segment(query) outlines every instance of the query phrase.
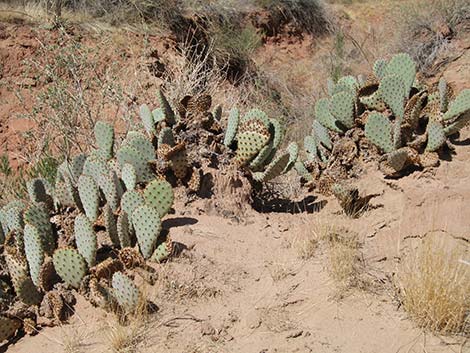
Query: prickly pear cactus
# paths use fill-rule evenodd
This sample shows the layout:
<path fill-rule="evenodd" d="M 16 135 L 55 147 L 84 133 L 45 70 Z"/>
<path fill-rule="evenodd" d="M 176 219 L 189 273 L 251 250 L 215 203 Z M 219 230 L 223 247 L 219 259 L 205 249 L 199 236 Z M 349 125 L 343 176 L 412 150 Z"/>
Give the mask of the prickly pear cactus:
<path fill-rule="evenodd" d="M 132 214 L 132 221 L 141 253 L 147 259 L 151 257 L 159 235 L 161 230 L 161 220 L 158 211 L 151 206 L 143 205 L 134 210 Z"/>
<path fill-rule="evenodd" d="M 112 125 L 103 121 L 99 121 L 95 124 L 94 131 L 95 139 L 98 146 L 98 153 L 103 159 L 108 160 L 113 157 L 114 137 L 114 129 Z"/>
<path fill-rule="evenodd" d="M 393 151 L 394 149 L 392 134 L 392 126 L 388 118 L 383 115 L 379 113 L 374 113 L 369 114 L 365 127 L 365 134 L 368 139 L 377 146 L 387 153 Z"/>
<path fill-rule="evenodd" d="M 169 126 L 173 126 L 176 122 L 176 117 L 174 112 L 170 104 L 165 96 L 161 90 L 158 90 L 157 97 L 159 101 L 160 105 L 160 107 L 163 111 L 164 112 L 165 120 Z"/>
<path fill-rule="evenodd" d="M 131 164 L 127 163 L 122 168 L 121 178 L 123 181 L 127 190 L 131 190 L 135 189 L 137 182 L 137 176 L 134 168 Z"/>
<path fill-rule="evenodd" d="M 57 273 L 64 282 L 74 288 L 79 288 L 82 280 L 85 276 L 87 272 L 87 268 L 86 261 L 78 251 L 72 248 L 62 248 L 56 250 L 53 255 L 53 259 L 54 267 Z"/>
<path fill-rule="evenodd" d="M 330 130 L 334 131 L 338 133 L 342 133 L 342 131 L 336 124 L 336 119 L 330 111 L 330 100 L 326 98 L 321 98 L 323 99 L 318 100 L 315 106 L 315 116 L 317 121 Z"/>
<path fill-rule="evenodd" d="M 127 313 L 131 313 L 136 310 L 140 299 L 140 295 L 139 291 L 137 287 L 130 278 L 125 275 L 121 272 L 115 272 L 112 278 L 112 284 L 113 294 L 120 307 Z"/>
<path fill-rule="evenodd" d="M 100 175 L 98 179 L 98 184 L 104 195 L 107 202 L 113 211 L 117 211 L 121 197 L 123 192 L 119 179 L 114 171 L 111 171 L 106 174 Z"/>
<path fill-rule="evenodd" d="M 387 65 L 387 61 L 383 59 L 379 59 L 374 63 L 373 67 L 373 71 L 376 76 L 380 79 L 384 77 L 385 71 Z"/>
<path fill-rule="evenodd" d="M 126 214 L 131 215 L 132 215 L 135 209 L 145 204 L 145 200 L 143 196 L 138 192 L 134 190 L 129 190 L 124 193 L 124 194 L 121 200 L 121 208 Z"/>
<path fill-rule="evenodd" d="M 412 86 L 415 80 L 416 74 L 416 65 L 412 59 L 409 55 L 405 53 L 401 53 L 396 55 L 390 60 L 385 69 L 384 76 L 385 77 L 389 75 L 396 75 L 400 77 L 403 83 L 403 96 L 408 97 Z"/>
<path fill-rule="evenodd" d="M 434 152 L 438 150 L 445 143 L 446 137 L 444 129 L 439 121 L 429 120 L 427 127 L 427 140 L 426 151 L 430 152 Z"/>
<path fill-rule="evenodd" d="M 44 251 L 45 251 L 50 255 L 55 248 L 55 239 L 53 233 L 52 226 L 50 222 L 50 218 L 46 207 L 43 206 L 45 205 L 41 203 L 36 205 L 30 205 L 24 212 L 24 220 L 26 224 L 30 224 L 36 228 L 41 236 Z"/>
<path fill-rule="evenodd" d="M 96 234 L 94 233 L 92 224 L 88 218 L 84 214 L 79 214 L 75 219 L 74 229 L 75 239 L 77 246 L 78 251 L 86 261 L 89 267 L 94 266 L 96 261 L 97 245 L 97 241 Z"/>
<path fill-rule="evenodd" d="M 238 130 L 239 118 L 239 112 L 237 108 L 234 108 L 230 111 L 228 119 L 227 127 L 224 138 L 224 145 L 228 147 L 231 146 L 235 139 Z"/>
<path fill-rule="evenodd" d="M 99 202 L 100 198 L 99 189 L 93 178 L 91 176 L 81 175 L 78 181 L 78 190 L 79 196 L 85 212 L 90 221 L 94 222 L 98 218 L 99 208 Z"/>
<path fill-rule="evenodd" d="M 103 217 L 106 230 L 107 233 L 111 241 L 115 247 L 119 247 L 120 246 L 120 242 L 119 240 L 117 227 L 116 218 L 112 210 L 108 204 L 107 204 L 103 206 Z"/>
<path fill-rule="evenodd" d="M 146 204 L 155 208 L 158 212 L 162 219 L 170 210 L 174 200 L 174 195 L 173 190 L 170 183 L 163 179 L 157 179 L 148 184 L 145 189 L 143 193 L 144 198 Z"/>
<path fill-rule="evenodd" d="M 338 122 L 345 127 L 345 130 L 354 127 L 355 123 L 354 119 L 355 101 L 355 95 L 350 92 L 346 91 L 342 91 L 332 96 L 330 104 L 330 110 L 331 114 L 335 117 Z"/>
<path fill-rule="evenodd" d="M 236 153 L 236 160 L 240 165 L 244 165 L 253 159 L 269 141 L 271 136 L 269 130 L 261 119 L 247 119 L 249 120 L 242 122 L 239 128 L 239 134 L 237 135 L 238 141 L 238 147 Z"/>
<path fill-rule="evenodd" d="M 167 239 L 156 247 L 156 248 L 150 259 L 151 261 L 159 263 L 168 259 L 171 255 L 173 251 L 173 243 L 170 237 L 167 237 Z"/>
<path fill-rule="evenodd" d="M 290 156 L 291 155 L 287 152 L 281 154 L 277 157 L 269 164 L 264 172 L 258 172 L 253 174 L 253 178 L 258 181 L 262 182 L 266 182 L 271 180 L 281 175 L 289 163 Z"/>
<path fill-rule="evenodd" d="M 139 152 L 144 160 L 151 161 L 155 159 L 155 150 L 150 140 L 148 139 L 142 134 L 138 132 L 129 132 L 126 138 L 123 142 L 123 146 L 129 146 L 133 148 Z"/>
<path fill-rule="evenodd" d="M 153 135 L 156 133 L 154 116 L 152 112 L 146 104 L 144 104 L 140 106 L 139 115 L 143 124 L 144 128 L 149 135 Z"/>
<path fill-rule="evenodd" d="M 444 121 L 448 121 L 458 117 L 470 111 L 470 89 L 465 89 L 457 96 L 455 100 L 450 103 L 447 112 L 444 114 L 443 119 Z"/>
<path fill-rule="evenodd" d="M 37 228 L 29 224 L 26 224 L 24 230 L 24 241 L 26 258 L 29 266 L 29 271 L 33 282 L 36 287 L 40 286 L 39 285 L 39 276 L 42 265 L 45 257 L 45 253 L 41 236 Z"/>
<path fill-rule="evenodd" d="M 164 127 L 160 132 L 158 136 L 158 145 L 167 145 L 171 147 L 175 146 L 175 141 L 173 133 L 171 128 L 167 127 Z"/>
<path fill-rule="evenodd" d="M 30 200 L 34 203 L 44 203 L 46 204 L 50 202 L 51 198 L 48 192 L 51 188 L 49 184 L 45 179 L 39 178 L 35 178 L 27 182 L 27 189 Z"/>
<path fill-rule="evenodd" d="M 117 229 L 119 241 L 121 248 L 130 247 L 131 245 L 131 241 L 130 226 L 128 216 L 126 212 L 120 212 L 122 213 L 118 216 L 117 223 Z"/>

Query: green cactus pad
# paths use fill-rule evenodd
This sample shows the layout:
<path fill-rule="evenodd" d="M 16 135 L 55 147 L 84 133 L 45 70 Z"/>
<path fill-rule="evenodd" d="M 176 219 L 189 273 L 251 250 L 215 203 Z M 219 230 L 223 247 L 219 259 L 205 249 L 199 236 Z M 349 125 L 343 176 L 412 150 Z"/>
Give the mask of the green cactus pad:
<path fill-rule="evenodd" d="M 165 241 L 159 244 L 156 248 L 150 259 L 150 261 L 160 263 L 163 261 L 167 260 L 171 255 L 173 251 L 173 244 L 171 238 L 168 237 Z"/>
<path fill-rule="evenodd" d="M 121 168 L 127 163 L 132 164 L 136 172 L 138 182 L 144 182 L 151 179 L 152 175 L 151 169 L 148 164 L 148 160 L 136 149 L 130 146 L 122 146 L 117 153 L 117 159 L 121 167 Z"/>
<path fill-rule="evenodd" d="M 446 136 L 450 136 L 458 132 L 464 127 L 468 125 L 470 121 L 470 114 L 468 113 L 459 117 L 458 119 L 448 126 L 445 127 L 444 130 Z"/>
<path fill-rule="evenodd" d="M 13 254 L 7 253 L 5 255 L 5 260 L 11 280 L 16 292 L 20 289 L 21 285 L 25 278 L 29 277 L 27 260 L 18 254 L 17 253 Z"/>
<path fill-rule="evenodd" d="M 123 195 L 121 201 L 121 209 L 126 213 L 129 215 L 132 215 L 135 209 L 145 204 L 145 200 L 143 196 L 138 192 L 134 190 L 127 190 Z"/>
<path fill-rule="evenodd" d="M 404 169 L 407 165 L 408 160 L 409 158 L 408 153 L 406 148 L 402 148 L 391 152 L 387 157 L 387 161 L 389 166 L 393 168 L 396 172 L 398 172 Z"/>
<path fill-rule="evenodd" d="M 354 127 L 355 123 L 354 119 L 355 99 L 355 95 L 347 91 L 343 91 L 333 95 L 330 101 L 330 112 L 342 125 L 348 129 Z"/>
<path fill-rule="evenodd" d="M 443 114 L 447 111 L 448 105 L 448 94 L 449 94 L 446 80 L 442 77 L 439 81 L 438 86 L 439 95 L 440 99 L 440 110 Z"/>
<path fill-rule="evenodd" d="M 123 192 L 120 182 L 115 172 L 113 171 L 106 174 L 100 175 L 98 180 L 98 184 L 103 193 L 106 200 L 109 205 L 114 212 L 116 212 L 119 206 L 121 197 Z"/>
<path fill-rule="evenodd" d="M 285 135 L 285 130 L 283 126 L 279 120 L 275 119 L 270 119 L 271 126 L 270 127 L 270 134 L 273 135 L 273 136 L 268 144 L 272 144 L 272 148 L 270 153 L 269 155 L 263 162 L 264 165 L 269 164 L 274 158 L 276 153 L 282 142 Z M 265 148 L 267 148 L 266 145 Z"/>
<path fill-rule="evenodd" d="M 55 247 L 55 238 L 54 238 L 52 226 L 50 222 L 50 217 L 46 207 L 45 207 L 43 203 L 40 203 L 36 205 L 30 205 L 24 212 L 24 219 L 25 223 L 34 226 L 38 231 L 41 236 L 42 240 L 43 249 L 49 254 L 51 254 Z"/>
<path fill-rule="evenodd" d="M 24 225 L 23 216 L 23 209 L 19 207 L 7 205 L 3 209 L 3 215 L 6 227 L 11 231 L 12 230 L 21 231 Z"/>
<path fill-rule="evenodd" d="M 318 100 L 315 106 L 315 114 L 316 120 L 322 124 L 326 128 L 339 133 L 342 133 L 342 131 L 336 124 L 335 117 L 331 114 L 330 109 L 330 100 L 326 98 L 321 98 L 323 99 Z"/>
<path fill-rule="evenodd" d="M 136 132 L 129 132 L 126 138 L 123 142 L 123 145 L 127 145 L 132 147 L 141 153 L 143 159 L 150 161 L 155 159 L 155 150 L 152 144 L 143 134 Z"/>
<path fill-rule="evenodd" d="M 313 177 L 309 171 L 307 169 L 302 161 L 298 159 L 295 164 L 294 167 L 298 174 L 304 179 L 308 182 L 313 181 Z"/>
<path fill-rule="evenodd" d="M 165 114 L 162 108 L 157 108 L 152 111 L 152 114 L 154 121 L 155 124 L 159 124 L 161 122 L 165 121 Z"/>
<path fill-rule="evenodd" d="M 57 273 L 64 282 L 71 286 L 75 288 L 79 288 L 82 280 L 87 272 L 87 268 L 86 261 L 78 251 L 72 248 L 62 248 L 55 251 L 53 255 L 53 259 L 54 267 Z"/>
<path fill-rule="evenodd" d="M 98 218 L 99 208 L 99 204 L 100 198 L 99 189 L 97 185 L 92 177 L 87 175 L 81 175 L 78 181 L 78 190 L 80 199 L 85 212 L 87 217 L 93 222 Z"/>
<path fill-rule="evenodd" d="M 94 266 L 96 261 L 97 245 L 97 238 L 95 232 L 94 234 L 93 226 L 89 219 L 83 214 L 79 214 L 75 219 L 74 228 L 75 239 L 78 251 L 86 261 L 89 267 Z"/>
<path fill-rule="evenodd" d="M 140 250 L 145 259 L 149 259 L 153 252 L 156 242 L 161 230 L 161 220 L 158 211 L 151 206 L 143 205 L 134 210 L 132 214 L 132 220 Z"/>
<path fill-rule="evenodd" d="M 287 151 L 278 156 L 269 164 L 264 172 L 254 173 L 253 178 L 258 181 L 266 182 L 271 180 L 281 175 L 283 171 L 289 163 L 290 155 Z"/>
<path fill-rule="evenodd" d="M 174 112 L 170 104 L 165 96 L 161 90 L 158 90 L 157 95 L 158 100 L 160 105 L 160 107 L 163 111 L 165 116 L 165 119 L 169 126 L 176 124 L 176 117 Z"/>
<path fill-rule="evenodd" d="M 445 143 L 446 137 L 444 129 L 442 125 L 438 122 L 434 120 L 429 120 L 426 131 L 427 133 L 427 139 L 426 152 L 434 152 L 438 150 Z"/>
<path fill-rule="evenodd" d="M 15 335 L 17 330 L 22 326 L 20 320 L 12 319 L 2 316 L 0 316 L 0 344 L 4 341 L 9 339 Z"/>
<path fill-rule="evenodd" d="M 114 137 L 114 129 L 112 125 L 103 121 L 99 121 L 95 124 L 94 131 L 95 139 L 98 146 L 98 153 L 103 159 L 108 160 L 113 157 Z"/>
<path fill-rule="evenodd" d="M 158 179 L 149 183 L 146 187 L 143 193 L 144 198 L 146 204 L 155 208 L 158 212 L 161 219 L 168 213 L 172 206 L 174 199 L 174 195 L 172 187 L 170 183 L 163 179 Z"/>
<path fill-rule="evenodd" d="M 304 148 L 307 153 L 307 156 L 309 160 L 316 160 L 317 154 L 318 153 L 316 140 L 313 136 L 307 135 L 304 139 Z"/>
<path fill-rule="evenodd" d="M 112 292 L 116 300 L 119 305 L 126 313 L 130 313 L 134 312 L 137 308 L 140 299 L 140 295 L 139 291 L 137 287 L 130 278 L 125 275 L 121 272 L 117 272 L 113 274 L 112 281 Z"/>
<path fill-rule="evenodd" d="M 312 124 L 312 135 L 317 143 L 319 143 L 328 149 L 331 150 L 333 146 L 327 129 L 316 120 L 314 120 Z"/>
<path fill-rule="evenodd" d="M 234 142 L 238 130 L 239 118 L 239 112 L 237 108 L 232 108 L 232 109 L 229 114 L 227 126 L 224 138 L 224 145 L 228 147 Z"/>
<path fill-rule="evenodd" d="M 392 137 L 392 125 L 388 118 L 383 115 L 379 113 L 374 112 L 369 114 L 365 127 L 365 134 L 368 140 L 387 153 L 393 151 L 394 147 Z"/>
<path fill-rule="evenodd" d="M 75 202 L 71 195 L 69 193 L 65 182 L 58 179 L 57 178 L 55 185 L 53 198 L 54 200 L 54 205 L 57 207 L 73 207 L 75 206 Z"/>
<path fill-rule="evenodd" d="M 149 135 L 152 135 L 156 133 L 154 116 L 153 116 L 152 112 L 146 104 L 144 104 L 140 106 L 139 113 L 144 128 Z"/>
<path fill-rule="evenodd" d="M 391 75 L 396 75 L 400 77 L 404 85 L 403 88 L 403 96 L 408 97 L 412 86 L 415 80 L 416 72 L 416 65 L 412 58 L 406 53 L 402 53 L 394 56 L 387 65 L 383 77 Z"/>
<path fill-rule="evenodd" d="M 87 175 L 93 178 L 96 184 L 97 183 L 98 183 L 99 176 L 102 174 L 106 174 L 110 171 L 109 170 L 106 160 L 102 158 L 99 156 L 94 155 L 87 158 L 83 167 L 83 175 Z M 76 181 L 78 182 L 78 177 Z"/>
<path fill-rule="evenodd" d="M 404 111 L 405 95 L 404 93 L 405 89 L 404 83 L 401 77 L 397 75 L 386 75 L 382 80 L 379 87 L 380 94 L 383 98 L 385 102 L 390 108 L 396 117 L 404 118 Z"/>
<path fill-rule="evenodd" d="M 469 112 L 470 108 L 470 89 L 464 89 L 456 98 L 455 100 L 450 103 L 447 111 L 444 115 L 443 118 L 445 121 L 453 119 L 465 113 Z"/>
<path fill-rule="evenodd" d="M 119 241 L 121 248 L 130 247 L 131 245 L 131 239 L 129 225 L 130 227 L 128 216 L 126 212 L 120 212 L 122 213 L 118 216 L 117 223 L 117 229 Z"/>
<path fill-rule="evenodd" d="M 214 118 L 216 121 L 220 121 L 222 117 L 222 111 L 223 113 L 222 107 L 223 106 L 220 105 L 216 106 L 212 114 L 213 114 Z"/>
<path fill-rule="evenodd" d="M 383 59 L 380 59 L 376 60 L 373 66 L 373 71 L 376 77 L 380 79 L 381 79 L 384 77 L 386 68 L 387 66 L 387 61 Z"/>
<path fill-rule="evenodd" d="M 329 95 L 334 95 L 341 92 L 346 92 L 354 96 L 359 87 L 358 83 L 355 77 L 353 76 L 344 76 L 338 80 L 334 88 L 333 92 L 334 93 Z"/>
<path fill-rule="evenodd" d="M 83 210 L 77 187 L 76 187 L 71 179 L 72 178 L 66 177 L 64 181 L 65 188 L 67 193 L 68 194 L 70 199 L 74 201 L 73 202 L 74 206 L 81 210 Z"/>
<path fill-rule="evenodd" d="M 33 282 L 37 287 L 39 284 L 39 275 L 45 256 L 45 252 L 43 247 L 43 243 L 39 232 L 37 228 L 29 224 L 26 224 L 24 230 L 24 241 L 26 258 L 29 266 L 30 274 Z"/>
<path fill-rule="evenodd" d="M 122 169 L 121 176 L 121 177 L 127 190 L 131 190 L 135 189 L 137 182 L 137 176 L 134 167 L 131 165 L 133 164 L 125 163 Z"/>
<path fill-rule="evenodd" d="M 71 163 L 64 162 L 59 166 L 58 171 L 58 175 L 64 180 L 67 176 L 71 179 L 73 183 L 77 182 L 79 177 L 82 173 L 87 157 L 85 154 L 79 154 L 72 159 Z"/>
<path fill-rule="evenodd" d="M 167 127 L 164 127 L 160 132 L 158 138 L 158 145 L 162 145 L 164 144 L 168 145 L 172 147 L 175 146 L 175 141 L 173 133 L 171 128 Z"/>
<path fill-rule="evenodd" d="M 299 152 L 299 148 L 296 142 L 291 142 L 286 149 L 286 150 L 289 154 L 289 161 L 287 165 L 281 174 L 284 174 L 291 170 L 294 166 L 297 160 Z"/>
<path fill-rule="evenodd" d="M 273 155 L 276 151 L 273 147 L 273 142 L 271 139 L 268 144 L 263 147 L 257 155 L 249 164 L 250 169 L 254 171 L 262 170 L 265 164 L 268 160 L 272 153 Z"/>
<path fill-rule="evenodd" d="M 359 98 L 359 100 L 363 105 L 369 109 L 379 111 L 377 112 L 382 112 L 386 109 L 386 105 L 385 104 L 379 90 L 368 96 L 363 96 Z"/>

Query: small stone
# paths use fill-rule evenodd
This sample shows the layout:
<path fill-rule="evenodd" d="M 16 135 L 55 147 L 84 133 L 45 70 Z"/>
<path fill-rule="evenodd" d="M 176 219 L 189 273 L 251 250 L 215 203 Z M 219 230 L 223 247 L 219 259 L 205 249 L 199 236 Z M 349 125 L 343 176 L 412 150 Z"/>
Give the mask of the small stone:
<path fill-rule="evenodd" d="M 210 323 L 206 322 L 203 322 L 201 326 L 201 332 L 202 336 L 212 336 L 216 334 L 216 330 L 215 329 Z"/>
<path fill-rule="evenodd" d="M 295 330 L 297 331 L 293 331 L 289 333 L 286 337 L 286 339 L 292 338 L 296 338 L 300 337 L 303 333 L 303 330 Z"/>

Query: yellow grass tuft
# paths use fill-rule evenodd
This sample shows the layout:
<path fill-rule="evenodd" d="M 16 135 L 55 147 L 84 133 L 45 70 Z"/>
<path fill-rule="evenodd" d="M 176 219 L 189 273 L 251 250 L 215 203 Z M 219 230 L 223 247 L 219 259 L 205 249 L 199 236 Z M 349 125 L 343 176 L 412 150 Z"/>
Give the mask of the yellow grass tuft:
<path fill-rule="evenodd" d="M 418 325 L 433 332 L 443 334 L 459 334 L 470 335 L 470 266 L 462 260 L 464 252 L 461 248 L 451 247 L 441 239 L 436 241 L 431 238 L 424 241 L 418 249 L 407 256 L 398 275 L 398 287 L 400 291 L 400 298 L 405 309 Z"/>

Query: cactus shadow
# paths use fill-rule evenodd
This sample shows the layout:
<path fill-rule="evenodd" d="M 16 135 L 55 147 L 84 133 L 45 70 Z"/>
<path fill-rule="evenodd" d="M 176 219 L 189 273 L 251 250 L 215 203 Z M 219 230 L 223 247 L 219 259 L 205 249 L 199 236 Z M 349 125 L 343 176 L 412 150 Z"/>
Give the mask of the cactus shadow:
<path fill-rule="evenodd" d="M 169 229 L 178 227 L 182 227 L 188 225 L 193 225 L 199 222 L 198 221 L 198 220 L 194 218 L 190 217 L 174 217 L 176 218 L 165 219 L 162 223 L 162 227 L 165 229 Z"/>
<path fill-rule="evenodd" d="M 299 201 L 293 201 L 289 199 L 279 197 L 267 200 L 259 197 L 254 200 L 253 206 L 254 210 L 260 213 L 288 213 L 292 214 L 305 213 L 314 213 L 319 212 L 327 205 L 327 200 L 320 200 L 319 202 L 317 196 L 310 195 Z"/>
<path fill-rule="evenodd" d="M 458 146 L 469 146 L 470 144 L 470 137 L 467 138 L 463 140 L 460 140 L 460 134 L 456 134 L 452 136 L 449 139 L 452 144 Z"/>

